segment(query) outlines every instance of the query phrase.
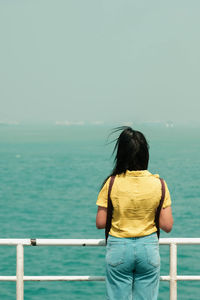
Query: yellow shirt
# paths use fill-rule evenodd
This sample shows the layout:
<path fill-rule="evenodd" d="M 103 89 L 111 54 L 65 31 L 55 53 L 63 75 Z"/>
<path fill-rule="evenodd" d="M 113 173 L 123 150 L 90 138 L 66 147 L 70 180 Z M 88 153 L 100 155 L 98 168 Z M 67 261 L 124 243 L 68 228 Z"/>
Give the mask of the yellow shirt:
<path fill-rule="evenodd" d="M 161 183 L 159 179 L 159 175 L 154 175 L 145 169 L 144 171 L 128 171 L 124 174 L 116 175 L 114 183 L 111 192 L 111 198 L 113 206 L 113 212 L 112 225 L 109 234 L 116 237 L 136 237 L 145 236 L 157 231 L 154 220 L 156 211 L 161 199 Z M 110 177 L 104 185 L 99 194 L 96 204 L 102 207 L 107 207 L 108 190 L 110 179 Z M 167 185 L 165 182 L 165 200 L 164 198 L 163 209 L 171 205 L 171 199 Z"/>

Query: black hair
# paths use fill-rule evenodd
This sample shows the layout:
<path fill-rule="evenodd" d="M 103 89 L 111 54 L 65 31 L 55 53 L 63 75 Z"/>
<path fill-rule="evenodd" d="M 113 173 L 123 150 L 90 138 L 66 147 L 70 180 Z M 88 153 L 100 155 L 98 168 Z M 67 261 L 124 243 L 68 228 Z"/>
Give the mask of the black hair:
<path fill-rule="evenodd" d="M 120 174 L 124 173 L 128 170 L 130 171 L 145 170 L 148 168 L 149 156 L 149 146 L 147 141 L 144 135 L 139 131 L 134 130 L 130 127 L 126 126 L 122 126 L 114 129 L 112 133 L 117 133 L 115 132 L 121 131 L 119 137 L 115 140 L 116 142 L 113 152 L 113 155 L 116 151 L 116 153 L 114 161 L 115 165 L 111 173 L 105 180 L 103 184 L 105 183 L 107 179 L 111 176 Z"/>

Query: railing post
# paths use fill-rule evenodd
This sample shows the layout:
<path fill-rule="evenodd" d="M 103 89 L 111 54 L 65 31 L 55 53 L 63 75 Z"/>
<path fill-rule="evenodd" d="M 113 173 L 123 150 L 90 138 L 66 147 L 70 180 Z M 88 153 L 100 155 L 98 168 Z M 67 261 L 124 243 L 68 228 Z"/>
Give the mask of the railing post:
<path fill-rule="evenodd" d="M 177 300 L 177 247 L 176 243 L 170 243 L 170 300 Z"/>
<path fill-rule="evenodd" d="M 24 300 L 24 247 L 22 244 L 18 244 L 17 247 L 17 258 L 16 275 L 16 300 Z"/>

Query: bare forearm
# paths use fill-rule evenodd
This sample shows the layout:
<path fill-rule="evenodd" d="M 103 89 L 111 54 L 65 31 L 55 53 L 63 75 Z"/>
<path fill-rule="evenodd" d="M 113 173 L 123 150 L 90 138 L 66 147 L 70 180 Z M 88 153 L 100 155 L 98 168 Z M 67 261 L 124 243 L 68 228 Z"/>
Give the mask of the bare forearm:
<path fill-rule="evenodd" d="M 96 227 L 99 229 L 104 229 L 106 226 L 107 212 L 107 208 L 102 207 L 98 207 L 98 209 L 96 217 Z"/>

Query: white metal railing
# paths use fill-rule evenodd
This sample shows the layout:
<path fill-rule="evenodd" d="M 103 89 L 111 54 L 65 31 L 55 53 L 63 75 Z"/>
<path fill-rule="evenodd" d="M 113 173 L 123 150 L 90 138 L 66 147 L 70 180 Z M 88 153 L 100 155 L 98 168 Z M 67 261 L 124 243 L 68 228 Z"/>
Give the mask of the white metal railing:
<path fill-rule="evenodd" d="M 106 279 L 102 276 L 24 276 L 24 246 L 105 246 L 105 240 L 99 239 L 0 239 L 0 246 L 4 245 L 7 246 L 16 246 L 17 252 L 16 276 L 0 276 L 0 281 L 16 281 L 16 300 L 24 300 L 24 281 L 103 281 Z M 158 241 L 160 245 L 170 245 L 170 274 L 166 276 L 160 276 L 161 281 L 170 281 L 170 300 L 177 300 L 177 281 L 194 280 L 200 280 L 200 276 L 185 276 L 177 275 L 177 245 L 183 244 L 186 245 L 188 244 L 193 245 L 200 245 L 200 238 L 162 238 Z"/>

